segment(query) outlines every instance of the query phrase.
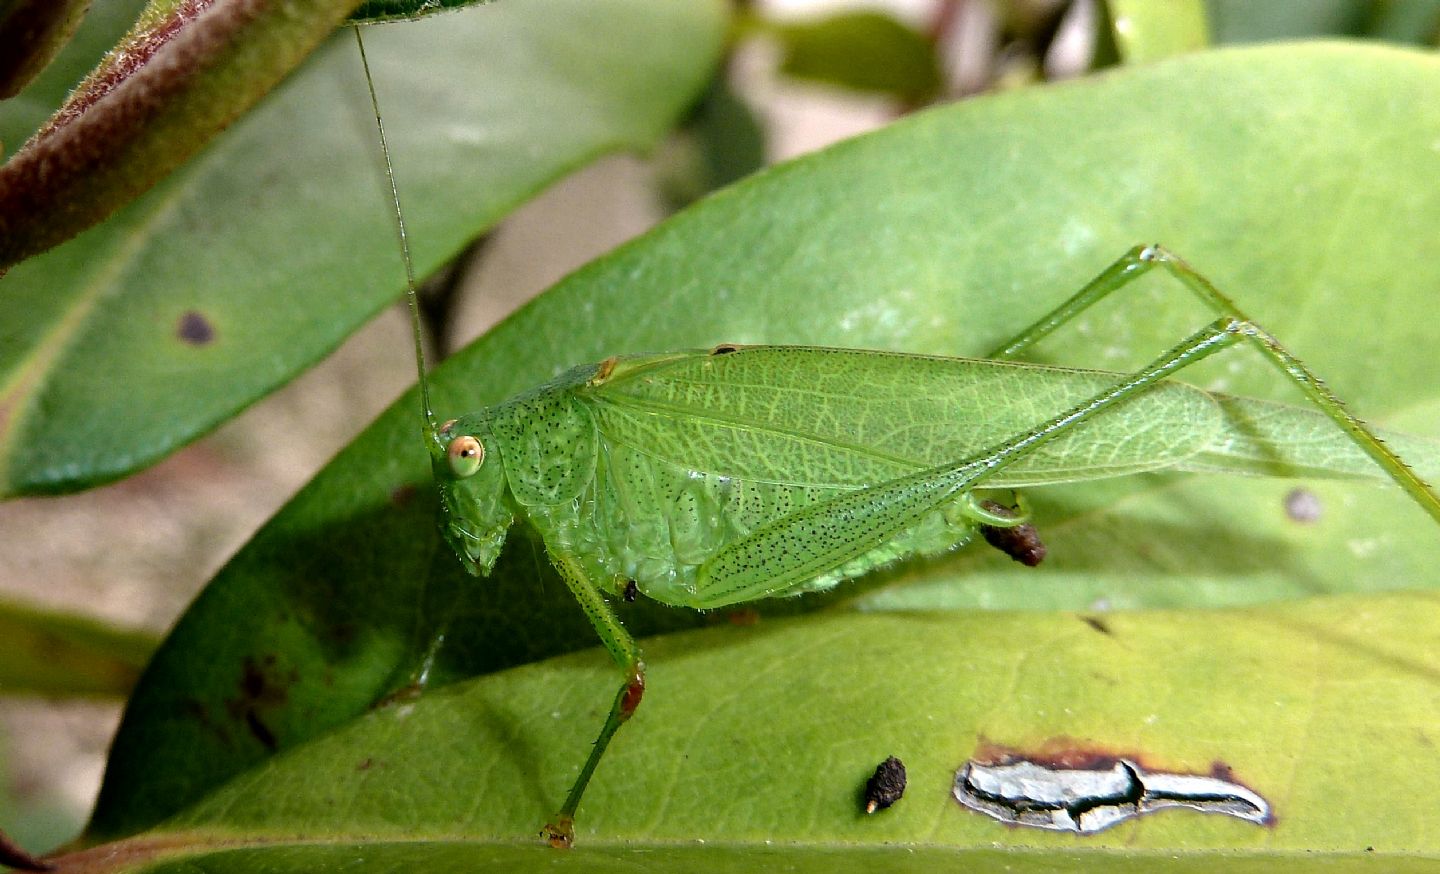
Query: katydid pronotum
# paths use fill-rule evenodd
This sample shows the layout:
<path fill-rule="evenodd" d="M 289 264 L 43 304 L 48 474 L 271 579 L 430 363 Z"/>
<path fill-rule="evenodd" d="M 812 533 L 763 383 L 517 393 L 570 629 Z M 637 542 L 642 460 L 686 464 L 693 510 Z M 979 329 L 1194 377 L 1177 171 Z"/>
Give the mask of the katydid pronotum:
<path fill-rule="evenodd" d="M 645 690 L 645 667 L 640 650 L 609 602 L 641 594 L 667 605 L 704 610 L 823 590 L 896 560 L 958 549 L 984 527 L 1014 527 L 1029 520 L 981 498 L 976 490 L 1074 481 L 1164 469 L 1217 469 L 1208 449 L 1226 432 L 1224 418 L 1249 404 L 1165 380 L 1192 364 L 1246 340 L 1301 391 L 1311 408 L 1292 415 L 1328 418 L 1360 453 L 1440 523 L 1440 496 L 1276 339 L 1184 260 L 1157 244 L 1133 247 L 1057 307 L 979 360 L 818 347 L 719 345 L 707 350 L 616 357 L 573 368 L 550 382 L 498 405 L 440 423 L 431 408 L 404 220 L 376 102 L 375 111 L 407 273 L 425 437 L 440 498 L 442 534 L 471 575 L 489 574 L 515 521 L 529 522 L 623 676 L 603 725 L 568 794 L 542 834 L 554 847 L 570 846 L 580 801 L 612 738 L 638 708 Z M 1014 361 L 1021 353 L 1095 304 L 1158 268 L 1210 309 L 1214 319 L 1134 373 L 1081 372 Z M 1127 437 L 1096 452 L 1096 434 L 1120 408 L 1176 427 L 1159 441 Z M 1251 435 L 1251 452 L 1273 453 L 1285 469 L 1286 447 Z M 1339 465 L 1330 475 L 1365 475 L 1352 465 Z M 1272 415 L 1277 405 L 1253 401 Z M 1238 464 L 1243 472 L 1274 472 Z M 1304 470 L 1325 476 L 1324 464 Z"/>

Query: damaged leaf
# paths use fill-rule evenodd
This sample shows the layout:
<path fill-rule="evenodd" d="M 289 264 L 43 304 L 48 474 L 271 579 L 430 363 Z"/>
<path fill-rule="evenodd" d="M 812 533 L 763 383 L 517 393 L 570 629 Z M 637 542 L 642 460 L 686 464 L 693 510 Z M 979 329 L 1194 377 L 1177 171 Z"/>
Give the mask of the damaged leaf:
<path fill-rule="evenodd" d="M 1226 770 L 1217 767 L 1211 775 L 1150 771 L 1131 759 L 1110 757 L 1075 767 L 1043 761 L 1031 761 L 1015 754 L 998 763 L 969 760 L 956 772 L 953 795 L 960 804 L 1004 823 L 1091 835 L 1130 819 L 1170 808 L 1185 808 L 1200 812 L 1221 814 L 1262 825 L 1272 821 L 1271 806 L 1262 796 L 1229 778 Z"/>

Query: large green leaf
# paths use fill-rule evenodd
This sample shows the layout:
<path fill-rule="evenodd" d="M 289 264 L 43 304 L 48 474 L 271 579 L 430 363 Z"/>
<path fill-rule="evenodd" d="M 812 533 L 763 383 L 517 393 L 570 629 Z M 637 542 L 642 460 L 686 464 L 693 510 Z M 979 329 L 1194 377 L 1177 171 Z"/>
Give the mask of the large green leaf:
<path fill-rule="evenodd" d="M 122 863 L 83 870 L 124 870 L 158 858 L 161 870 L 322 870 L 356 861 L 411 870 L 426 864 L 474 870 L 486 861 L 514 871 L 564 864 L 607 871 L 620 860 L 652 871 L 708 864 L 694 843 L 718 843 L 721 858 L 746 869 L 783 862 L 804 871 L 883 862 L 886 870 L 934 871 L 937 858 L 895 844 L 950 848 L 952 861 L 1005 871 L 1112 870 L 1122 849 L 1140 870 L 1180 871 L 1232 861 L 1290 871 L 1301 851 L 1391 869 L 1416 854 L 1440 858 L 1428 811 L 1436 790 L 1429 752 L 1440 701 L 1440 601 L 1431 596 L 1343 597 L 1225 612 L 1142 612 L 1095 619 L 1072 614 L 838 613 L 667 636 L 651 643 L 647 702 L 614 746 L 584 803 L 576 850 L 561 858 L 534 837 L 572 776 L 617 678 L 602 653 L 582 653 L 456 685 L 412 702 L 391 704 L 242 777 L 150 834 L 103 850 Z M 961 807 L 951 798 L 952 780 L 964 763 L 990 744 L 1025 750 L 1109 752 L 1142 760 L 1147 768 L 1206 774 L 1219 767 L 1269 801 L 1275 820 L 1267 825 L 1187 811 L 1162 811 L 1087 837 L 1007 826 Z M 887 811 L 865 816 L 859 794 L 875 765 L 892 754 L 905 761 L 906 795 Z"/>
<path fill-rule="evenodd" d="M 1440 374 L 1425 313 L 1440 282 L 1440 262 L 1421 257 L 1440 222 L 1440 107 L 1423 98 L 1440 86 L 1440 61 L 1426 54 L 1343 44 L 1205 52 L 1072 84 L 1020 91 L 922 114 L 755 177 L 704 202 L 563 282 L 436 372 L 436 405 L 442 417 L 503 399 L 576 363 L 612 354 L 735 342 L 813 343 L 979 354 L 1038 316 L 1136 241 L 1159 239 L 1180 250 L 1373 420 L 1436 437 Z M 120 838 L 178 813 L 229 778 L 250 771 L 218 798 L 289 797 L 266 779 L 315 753 L 301 745 L 332 729 L 335 745 L 404 709 L 363 716 L 422 669 L 428 644 L 444 631 L 432 685 L 590 645 L 594 638 L 535 544 L 515 537 L 490 581 L 468 580 L 433 532 L 433 505 L 413 397 L 388 412 L 314 480 L 212 583 L 162 647 L 133 698 L 115 746 L 89 838 Z M 823 605 L 1065 608 L 1241 604 L 1318 594 L 1435 587 L 1436 527 L 1394 488 L 1310 485 L 1323 511 L 1317 523 L 1290 519 L 1282 481 L 1156 475 L 1031 493 L 1052 557 L 1033 573 L 984 548 L 905 567 L 825 597 L 758 604 L 766 616 Z M 1357 646 L 1340 619 L 1389 615 L 1374 637 L 1423 662 L 1435 643 L 1423 637 L 1427 601 L 1355 600 L 1216 617 L 1125 618 L 1126 628 L 1156 628 L 1157 641 L 1127 650 L 1177 689 L 1091 703 L 1064 678 L 1085 675 L 1086 663 L 1046 644 L 1077 621 L 1040 612 L 1004 618 L 986 672 L 1026 678 L 1051 696 L 1045 711 L 1016 711 L 999 743 L 1067 732 L 1062 699 L 1092 715 L 1072 729 L 1145 748 L 1152 713 L 1187 713 L 1203 753 L 1172 726 L 1163 727 L 1168 753 L 1193 764 L 1244 754 L 1256 780 L 1319 755 L 1338 799 L 1286 846 L 1360 847 L 1348 809 L 1374 803 L 1407 822 L 1436 781 L 1432 768 L 1380 736 L 1353 736 L 1357 715 L 1418 730 L 1436 715 L 1431 676 L 1398 656 L 1380 660 L 1363 693 L 1272 712 L 1260 693 L 1238 714 L 1235 696 L 1274 682 L 1313 692 L 1315 679 L 1296 663 L 1316 648 Z M 457 770 L 476 758 L 522 775 L 503 810 L 474 805 L 443 821 L 446 791 L 334 797 L 367 828 L 386 816 L 440 834 L 460 820 L 519 841 L 537 827 L 532 812 L 553 805 L 613 689 L 600 654 L 517 673 L 516 678 L 563 672 L 550 694 L 505 678 L 447 693 L 452 703 L 481 688 L 553 712 L 564 741 L 530 733 L 531 724 L 469 717 L 505 736 L 496 748 L 454 733 L 426 755 Z M 751 745 L 693 746 L 682 738 L 709 722 L 704 696 L 652 724 L 666 736 L 650 743 L 620 738 L 645 765 L 605 765 L 582 825 L 599 835 L 644 812 L 673 840 L 670 812 L 621 811 L 632 787 L 681 782 L 690 837 L 750 843 L 814 823 L 813 809 L 753 800 L 750 819 L 733 816 L 735 784 L 709 778 L 728 767 L 748 781 L 808 795 L 840 760 L 772 774 L 751 770 Z M 780 732 L 859 736 L 816 713 L 826 694 L 850 688 L 847 656 L 892 677 L 960 657 L 926 649 L 899 656 L 835 628 L 839 647 L 811 666 L 807 636 L 826 625 L 763 623 L 772 648 L 747 675 L 744 645 L 722 629 L 690 642 L 651 641 L 651 666 L 694 646 L 696 676 L 729 678 L 727 701 Z M 1139 365 L 1211 317 L 1171 284 L 1155 282 L 1106 303 L 1036 351 L 1045 358 L 1116 368 Z M 1243 823 L 1180 816 L 1134 827 L 1164 845 L 1255 846 L 1270 839 Z M 1230 353 L 1189 375 L 1207 388 L 1292 399 L 1296 393 L 1253 355 Z M 643 603 L 620 608 L 641 636 L 714 619 Z M 1429 779 L 1393 805 L 1373 799 L 1369 773 L 1391 774 L 1398 760 Z M 933 816 L 914 832 L 816 829 L 817 839 L 950 841 Z M 1233 621 L 1245 626 L 1248 673 L 1222 696 L 1211 677 L 1243 644 L 1220 632 Z M 259 822 L 216 801 L 186 815 L 191 823 L 248 834 Z M 858 724 L 893 707 L 911 719 L 924 696 L 899 694 L 843 710 Z M 1337 769 L 1319 748 L 1299 747 L 1307 722 L 1351 741 Z M 992 620 L 963 613 L 933 621 L 939 638 L 970 640 Z M 927 767 L 955 767 L 980 725 L 970 703 L 953 748 Z M 1308 644 L 1259 632 L 1291 614 L 1304 617 Z M 1423 828 L 1406 826 L 1390 846 L 1426 848 Z M 651 689 L 687 687 L 689 680 L 657 670 Z M 432 766 L 381 752 L 374 757 L 402 769 Z M 319 821 L 297 806 L 291 835 Z M 1285 776 L 1277 805 L 1299 813 Z M 1007 832 L 976 829 L 977 841 L 1005 841 Z M 316 769 L 304 779 L 324 786 L 336 772 Z M 1036 672 L 1041 655 L 1064 669 Z M 1207 733 L 1218 719 L 1237 733 Z"/>
<path fill-rule="evenodd" d="M 346 33 L 320 49 L 303 70 L 197 159 L 104 225 L 13 270 L 0 284 L 0 411 L 0 494 L 75 490 L 129 473 L 201 434 L 318 359 L 397 295 L 404 286 L 371 111 L 352 34 Z M 418 267 L 426 273 L 547 183 L 601 153 L 652 145 L 706 83 L 723 35 L 723 7 L 717 2 L 675 4 L 661 0 L 568 0 L 564 2 L 509 2 L 368 31 L 368 44 L 397 164 Z"/>

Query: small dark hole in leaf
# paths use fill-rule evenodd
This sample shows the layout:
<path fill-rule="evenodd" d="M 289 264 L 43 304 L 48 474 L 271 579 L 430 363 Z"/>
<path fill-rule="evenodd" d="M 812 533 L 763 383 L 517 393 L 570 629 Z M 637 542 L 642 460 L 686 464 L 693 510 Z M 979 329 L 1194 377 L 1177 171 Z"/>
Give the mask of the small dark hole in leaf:
<path fill-rule="evenodd" d="M 183 341 L 189 344 L 198 346 L 210 344 L 215 339 L 215 329 L 206 317 L 198 311 L 190 310 L 181 315 L 175 333 Z"/>

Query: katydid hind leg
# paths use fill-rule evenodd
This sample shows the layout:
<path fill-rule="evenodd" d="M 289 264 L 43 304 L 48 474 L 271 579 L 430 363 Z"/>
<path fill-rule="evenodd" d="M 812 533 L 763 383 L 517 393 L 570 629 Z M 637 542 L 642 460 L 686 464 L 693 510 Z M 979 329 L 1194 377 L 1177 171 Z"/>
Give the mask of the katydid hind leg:
<path fill-rule="evenodd" d="M 1440 496 L 1423 480 L 1361 420 L 1350 413 L 1341 400 L 1299 359 L 1289 352 L 1275 337 L 1246 314 L 1202 274 L 1177 255 L 1158 245 L 1135 246 L 1105 269 L 1070 298 L 994 350 L 988 358 L 1011 359 L 1108 296 L 1128 286 L 1157 267 L 1165 271 L 1217 315 L 1235 322 L 1235 333 L 1247 340 L 1362 450 L 1383 469 L 1397 485 L 1429 515 L 1440 523 Z"/>
<path fill-rule="evenodd" d="M 1074 427 L 1145 390 L 1187 366 L 1238 342 L 1243 336 L 1241 323 L 1227 317 L 1215 321 L 1151 363 L 1102 393 L 1020 435 L 1007 439 L 972 457 L 843 494 L 780 519 L 727 546 L 708 561 L 697 577 L 697 589 L 705 601 L 694 606 L 717 607 L 794 590 L 795 585 L 837 569 L 862 550 L 872 548 L 918 521 L 925 514 L 984 485 L 984 481 Z"/>

